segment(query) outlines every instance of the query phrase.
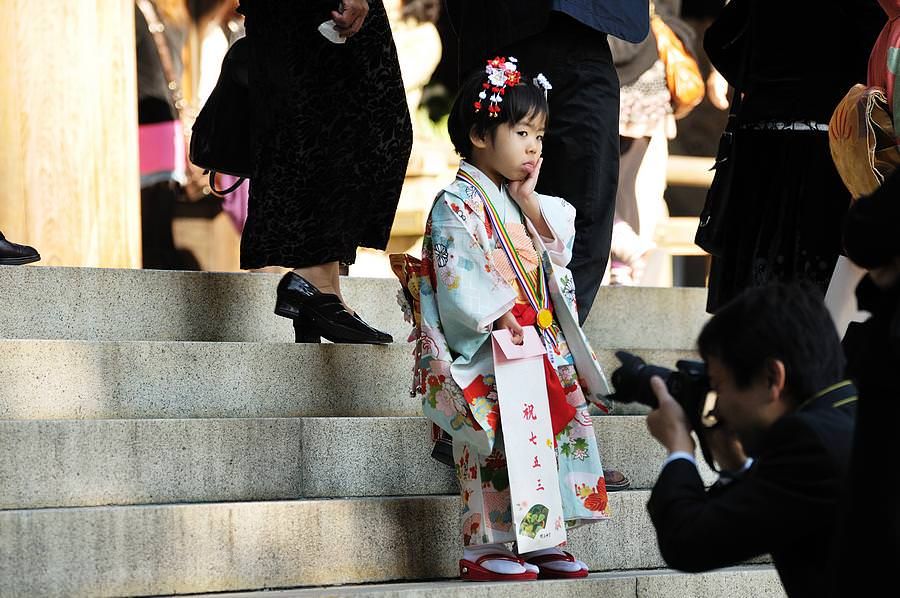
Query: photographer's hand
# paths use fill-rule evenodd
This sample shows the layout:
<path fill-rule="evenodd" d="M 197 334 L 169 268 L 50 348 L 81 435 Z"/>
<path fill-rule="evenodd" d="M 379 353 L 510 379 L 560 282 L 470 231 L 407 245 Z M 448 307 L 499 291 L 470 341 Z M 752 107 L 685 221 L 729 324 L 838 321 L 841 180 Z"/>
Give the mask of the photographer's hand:
<path fill-rule="evenodd" d="M 690 434 L 690 426 L 682 408 L 669 393 L 661 377 L 655 376 L 651 378 L 651 385 L 660 405 L 647 416 L 647 427 L 651 434 L 655 438 L 671 453 L 681 451 L 693 454 L 695 449 L 694 441 Z"/>
<path fill-rule="evenodd" d="M 741 443 L 734 432 L 725 425 L 720 423 L 719 425 L 703 430 L 704 436 L 716 462 L 723 472 L 736 473 L 743 470 L 748 459 Z"/>

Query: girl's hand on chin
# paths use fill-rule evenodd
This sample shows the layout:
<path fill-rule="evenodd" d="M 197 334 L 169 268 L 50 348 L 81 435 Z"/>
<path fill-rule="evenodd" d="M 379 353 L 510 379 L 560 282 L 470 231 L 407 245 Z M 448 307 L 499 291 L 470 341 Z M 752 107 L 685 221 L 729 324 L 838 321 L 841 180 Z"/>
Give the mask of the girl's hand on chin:
<path fill-rule="evenodd" d="M 539 176 L 543 158 L 539 158 L 533 169 L 524 179 L 517 181 L 508 181 L 507 188 L 511 197 L 521 208 L 525 209 L 526 205 L 532 200 L 536 184 Z"/>

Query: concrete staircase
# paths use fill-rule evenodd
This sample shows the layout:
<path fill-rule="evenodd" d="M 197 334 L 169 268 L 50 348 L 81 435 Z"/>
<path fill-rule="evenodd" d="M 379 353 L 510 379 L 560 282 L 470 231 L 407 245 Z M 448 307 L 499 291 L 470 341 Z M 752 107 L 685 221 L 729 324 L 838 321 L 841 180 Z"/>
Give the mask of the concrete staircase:
<path fill-rule="evenodd" d="M 399 596 L 513 595 L 524 591 L 554 597 L 596 592 L 606 596 L 783 596 L 775 571 L 763 562 L 696 577 L 665 571 L 644 506 L 663 455 L 638 415 L 617 415 L 594 420 L 605 464 L 627 471 L 634 489 L 610 495 L 614 520 L 571 533 L 571 547 L 596 573 L 583 581 L 516 584 L 479 584 L 444 581 L 457 576 L 458 499 L 452 472 L 429 458 L 429 425 L 419 414 L 419 400 L 408 396 L 411 362 L 407 331 L 395 299 L 398 286 L 393 280 L 346 279 L 348 299 L 368 320 L 396 336 L 393 346 L 294 345 L 289 322 L 271 314 L 277 275 L 152 272 L 120 270 L 0 267 L 0 532 L 0 596 L 73 596 L 154 595 L 301 588 L 274 595 Z M 664 365 L 691 354 L 693 338 L 704 320 L 702 289 L 603 289 L 586 328 L 606 366 L 613 368 L 613 348 L 625 347 Z"/>

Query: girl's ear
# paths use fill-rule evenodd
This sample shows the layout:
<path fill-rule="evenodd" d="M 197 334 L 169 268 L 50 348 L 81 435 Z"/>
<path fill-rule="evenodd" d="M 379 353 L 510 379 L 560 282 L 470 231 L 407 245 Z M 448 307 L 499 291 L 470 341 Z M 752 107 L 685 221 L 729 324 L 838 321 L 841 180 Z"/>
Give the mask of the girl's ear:
<path fill-rule="evenodd" d="M 487 140 L 486 135 L 480 135 L 478 134 L 475 126 L 473 125 L 470 129 L 469 134 L 469 138 L 473 148 L 482 149 L 487 148 L 488 144 Z"/>

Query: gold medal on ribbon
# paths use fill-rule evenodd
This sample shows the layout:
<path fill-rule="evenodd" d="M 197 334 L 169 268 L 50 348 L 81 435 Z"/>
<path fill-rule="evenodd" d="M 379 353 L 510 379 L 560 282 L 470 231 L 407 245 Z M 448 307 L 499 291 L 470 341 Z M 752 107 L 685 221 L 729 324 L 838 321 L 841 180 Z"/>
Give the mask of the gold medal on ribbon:
<path fill-rule="evenodd" d="M 537 315 L 537 324 L 543 331 L 551 326 L 553 319 L 550 310 L 546 309 L 541 309 Z"/>

